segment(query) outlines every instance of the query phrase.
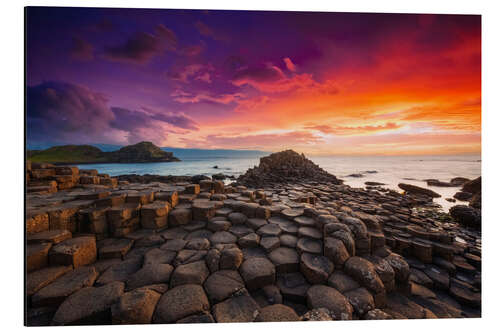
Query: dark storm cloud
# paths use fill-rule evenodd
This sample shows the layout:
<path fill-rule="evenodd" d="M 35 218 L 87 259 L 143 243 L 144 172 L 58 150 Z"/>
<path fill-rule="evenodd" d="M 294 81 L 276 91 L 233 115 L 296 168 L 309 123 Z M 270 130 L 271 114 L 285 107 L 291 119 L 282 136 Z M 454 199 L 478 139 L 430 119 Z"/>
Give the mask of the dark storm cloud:
<path fill-rule="evenodd" d="M 139 32 L 129 39 L 123 44 L 107 48 L 105 51 L 105 56 L 109 59 L 114 61 L 129 62 L 142 64 L 150 61 L 154 57 L 161 54 L 167 50 L 174 50 L 177 46 L 177 38 L 174 32 L 162 24 L 156 26 L 154 34 L 143 32 Z"/>
<path fill-rule="evenodd" d="M 151 118 L 145 113 L 129 110 L 124 108 L 116 107 L 112 107 L 111 110 L 116 118 L 110 122 L 110 126 L 113 128 L 126 131 L 133 131 L 137 128 L 150 127 L 151 125 Z"/>
<path fill-rule="evenodd" d="M 29 138 L 35 140 L 41 140 L 64 141 L 73 138 L 78 142 L 87 138 L 101 137 L 101 134 L 109 128 L 108 123 L 114 119 L 114 115 L 107 105 L 107 98 L 103 95 L 92 91 L 84 87 L 62 82 L 45 82 L 39 85 L 27 87 L 27 130 Z"/>
<path fill-rule="evenodd" d="M 159 142 L 165 139 L 167 135 L 161 124 L 167 124 L 174 127 L 186 130 L 198 130 L 197 124 L 188 117 L 182 114 L 151 112 L 136 111 L 118 107 L 109 107 L 107 98 L 102 94 L 92 91 L 85 87 L 63 82 L 45 82 L 39 85 L 27 87 L 27 126 L 28 136 L 31 141 L 45 142 L 44 141 L 73 143 L 106 142 L 121 143 L 125 142 L 132 143 L 143 140 L 153 140 Z"/>

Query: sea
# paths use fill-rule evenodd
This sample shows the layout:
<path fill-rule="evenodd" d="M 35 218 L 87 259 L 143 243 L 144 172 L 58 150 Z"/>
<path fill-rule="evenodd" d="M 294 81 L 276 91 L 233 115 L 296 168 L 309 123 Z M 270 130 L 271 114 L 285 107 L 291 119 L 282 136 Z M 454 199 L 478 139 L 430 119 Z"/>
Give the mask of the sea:
<path fill-rule="evenodd" d="M 430 189 L 440 194 L 441 197 L 433 200 L 441 206 L 445 212 L 451 207 L 459 203 L 450 203 L 444 198 L 452 198 L 460 187 L 443 187 L 427 186 L 426 179 L 437 179 L 441 181 L 449 181 L 455 177 L 462 177 L 473 179 L 481 175 L 481 156 L 476 154 L 466 155 L 437 155 L 415 156 L 306 156 L 311 160 L 330 173 L 343 180 L 345 184 L 360 188 L 365 187 L 365 182 L 370 181 L 384 183 L 384 187 L 400 191 L 397 183 L 407 183 Z M 174 151 L 174 155 L 181 159 L 181 162 L 163 163 L 98 164 L 82 164 L 77 167 L 88 169 L 97 169 L 99 173 L 104 173 L 114 176 L 125 174 L 185 175 L 190 176 L 200 174 L 210 176 L 216 173 L 223 173 L 227 175 L 239 176 L 247 170 L 259 164 L 260 157 L 266 156 L 270 152 L 254 151 L 248 151 L 173 149 L 164 148 L 168 151 Z M 350 175 L 361 175 L 361 177 L 354 177 Z"/>

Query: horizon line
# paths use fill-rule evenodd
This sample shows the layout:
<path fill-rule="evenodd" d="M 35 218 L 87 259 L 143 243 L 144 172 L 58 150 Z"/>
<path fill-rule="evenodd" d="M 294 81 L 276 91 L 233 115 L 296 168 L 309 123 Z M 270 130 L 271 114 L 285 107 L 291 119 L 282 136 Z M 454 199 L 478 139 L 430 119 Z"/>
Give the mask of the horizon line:
<path fill-rule="evenodd" d="M 171 149 L 194 150 L 210 151 L 219 150 L 226 151 L 259 152 L 271 154 L 290 149 L 300 153 L 311 156 L 321 156 L 325 157 L 330 156 L 383 156 L 436 156 L 471 155 L 477 155 L 482 156 L 482 151 L 472 152 L 473 151 L 455 152 L 440 152 L 418 153 L 371 153 L 367 152 L 349 153 L 337 153 L 333 152 L 329 153 L 313 152 L 306 152 L 292 148 L 286 148 L 279 150 L 263 150 L 256 148 L 209 148 L 187 147 L 157 146 L 163 149 Z M 93 146 L 104 145 L 121 147 L 128 146 L 125 144 L 98 143 L 72 144 L 68 143 L 40 143 L 37 145 L 47 145 L 48 148 L 57 146 L 72 145 L 88 145 Z M 29 144 L 25 143 L 25 150 L 38 150 L 36 149 L 28 149 Z"/>

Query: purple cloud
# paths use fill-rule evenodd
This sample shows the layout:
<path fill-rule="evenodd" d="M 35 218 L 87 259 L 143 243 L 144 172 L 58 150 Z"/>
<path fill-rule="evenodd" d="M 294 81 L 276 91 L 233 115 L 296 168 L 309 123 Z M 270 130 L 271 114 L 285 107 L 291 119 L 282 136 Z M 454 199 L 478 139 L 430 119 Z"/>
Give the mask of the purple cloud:
<path fill-rule="evenodd" d="M 184 83 L 188 83 L 191 78 L 194 78 L 194 80 L 202 81 L 207 83 L 211 83 L 211 76 L 209 72 L 214 72 L 214 67 L 210 64 L 206 65 L 198 64 L 192 64 L 185 67 L 180 70 L 168 72 L 166 74 L 167 77 L 172 80 L 177 81 Z"/>
<path fill-rule="evenodd" d="M 297 68 L 296 66 L 289 57 L 287 57 L 283 59 L 288 70 L 293 71 L 291 72 L 296 72 Z"/>
<path fill-rule="evenodd" d="M 200 64 L 192 64 L 183 68 L 182 70 L 173 72 L 169 72 L 166 74 L 169 79 L 180 81 L 184 83 L 187 83 L 189 78 L 203 70 L 204 66 Z"/>
<path fill-rule="evenodd" d="M 195 26 L 201 35 L 212 38 L 212 39 L 220 41 L 226 41 L 229 39 L 227 35 L 210 27 L 201 21 L 196 21 Z"/>
<path fill-rule="evenodd" d="M 115 116 L 113 120 L 108 124 L 113 128 L 125 131 L 130 132 L 138 128 L 149 127 L 151 126 L 151 119 L 146 113 L 134 111 L 119 107 L 112 107 L 111 110 Z"/>
<path fill-rule="evenodd" d="M 144 111 L 138 111 L 117 107 L 109 107 L 107 98 L 102 94 L 93 91 L 85 87 L 64 82 L 45 82 L 39 85 L 27 87 L 27 135 L 30 141 L 37 142 L 90 143 L 96 143 L 105 142 L 121 144 L 127 144 L 145 140 L 161 143 L 166 140 L 169 129 L 173 127 L 185 130 L 198 130 L 198 124 L 183 114 L 178 114 L 162 112 L 154 112 L 149 109 L 143 108 Z"/>
<path fill-rule="evenodd" d="M 139 32 L 125 42 L 124 44 L 107 48 L 105 52 L 105 57 L 112 61 L 127 62 L 142 64 L 149 62 L 154 57 L 161 54 L 167 50 L 174 50 L 177 46 L 177 37 L 173 31 L 161 24 L 156 26 L 154 34 Z"/>
<path fill-rule="evenodd" d="M 233 55 L 228 57 L 224 60 L 223 66 L 224 70 L 229 73 L 233 73 L 238 70 L 243 69 L 245 65 L 246 66 L 247 62 L 245 58 L 241 56 L 237 55 Z"/>
<path fill-rule="evenodd" d="M 207 92 L 205 92 L 194 94 L 188 93 L 184 91 L 178 89 L 171 94 L 172 97 L 174 97 L 173 100 L 180 103 L 192 103 L 209 102 L 221 104 L 228 104 L 236 102 L 245 97 L 245 95 L 241 93 L 224 94 L 216 95 L 212 95 Z"/>
<path fill-rule="evenodd" d="M 234 76 L 233 79 L 234 82 L 253 82 L 262 83 L 275 82 L 280 80 L 286 78 L 282 71 L 278 67 L 268 64 L 265 65 L 250 67 L 238 70 Z"/>
<path fill-rule="evenodd" d="M 199 55 L 203 50 L 204 48 L 204 46 L 200 44 L 201 45 L 190 45 L 183 47 L 180 51 L 181 54 L 192 57 L 195 56 Z"/>
<path fill-rule="evenodd" d="M 88 42 L 78 37 L 73 37 L 72 42 L 72 46 L 70 50 L 70 54 L 73 59 L 80 61 L 89 61 L 93 59 L 94 57 L 93 53 L 94 49 L 92 45 Z"/>
<path fill-rule="evenodd" d="M 113 107 L 111 109 L 115 116 L 114 120 L 110 122 L 110 127 L 127 132 L 127 137 L 129 142 L 136 142 L 144 140 L 155 140 L 159 142 L 165 140 L 167 136 L 165 129 L 161 126 L 164 124 L 187 130 L 198 130 L 197 123 L 188 117 L 182 114 L 162 113 L 151 113 L 152 110 L 147 108 L 143 108 L 144 111 L 139 111 L 124 109 L 126 108 Z"/>
<path fill-rule="evenodd" d="M 54 141 L 69 142 L 73 140 L 77 142 L 92 142 L 96 139 L 104 139 L 103 135 L 109 128 L 109 123 L 115 117 L 107 105 L 108 100 L 104 95 L 94 92 L 85 87 L 62 82 L 45 82 L 36 86 L 27 87 L 27 134 L 30 139 L 36 141 Z"/>
<path fill-rule="evenodd" d="M 182 114 L 171 114 L 173 113 L 166 114 L 162 113 L 158 113 L 151 116 L 152 119 L 159 120 L 179 128 L 190 130 L 199 130 L 198 125 L 195 121 L 188 117 Z"/>
<path fill-rule="evenodd" d="M 203 82 L 210 83 L 212 82 L 210 74 L 207 72 L 205 73 L 200 75 L 195 78 L 195 80 L 201 81 Z"/>

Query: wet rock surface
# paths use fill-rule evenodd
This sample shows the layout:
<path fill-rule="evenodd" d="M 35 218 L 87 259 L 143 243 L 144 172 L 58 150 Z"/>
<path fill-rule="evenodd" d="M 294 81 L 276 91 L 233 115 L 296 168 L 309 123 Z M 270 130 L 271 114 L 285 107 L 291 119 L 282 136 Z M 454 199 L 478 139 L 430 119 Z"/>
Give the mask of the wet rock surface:
<path fill-rule="evenodd" d="M 462 221 L 480 210 L 470 206 L 448 215 L 435 210 L 421 194 L 351 188 L 314 167 L 302 155 L 286 152 L 264 160 L 259 167 L 231 185 L 205 178 L 164 179 L 136 182 L 98 176 L 96 171 L 71 168 L 58 170 L 50 165 L 37 165 L 36 183 L 28 184 L 27 211 L 27 324 L 31 326 L 50 325 L 231 322 L 268 321 L 323 320 L 481 317 L 481 233 L 476 224 Z M 75 178 L 72 186 L 50 179 L 59 172 L 70 173 Z M 480 181 L 462 187 L 480 194 Z"/>

